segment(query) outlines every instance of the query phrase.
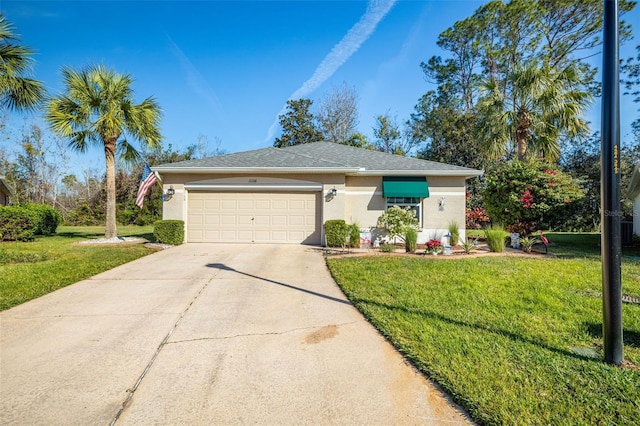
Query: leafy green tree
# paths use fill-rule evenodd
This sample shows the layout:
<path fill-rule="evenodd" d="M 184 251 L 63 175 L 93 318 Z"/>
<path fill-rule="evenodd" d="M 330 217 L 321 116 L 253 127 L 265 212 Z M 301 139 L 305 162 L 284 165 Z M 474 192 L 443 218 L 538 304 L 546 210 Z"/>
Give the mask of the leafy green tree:
<path fill-rule="evenodd" d="M 366 136 L 359 132 L 354 132 L 351 136 L 344 144 L 347 145 L 362 148 L 370 149 L 374 149 L 373 145 L 370 144 Z"/>
<path fill-rule="evenodd" d="M 397 153 L 405 156 L 405 152 L 400 152 L 399 144 L 401 133 L 398 125 L 396 119 L 388 114 L 382 115 L 378 115 L 373 129 L 373 134 L 376 139 L 375 146 L 378 151 L 389 153 Z"/>
<path fill-rule="evenodd" d="M 551 161 L 560 157 L 559 138 L 564 135 L 575 137 L 585 133 L 588 129 L 588 123 L 581 117 L 593 98 L 589 92 L 578 88 L 581 76 L 574 66 L 570 65 L 558 73 L 546 64 L 532 62 L 512 72 L 503 82 L 495 81 L 486 81 L 483 87 L 484 93 L 478 104 L 479 118 L 478 136 L 484 144 L 486 151 L 491 158 L 501 158 L 514 149 L 518 160 L 524 160 L 529 152 Z"/>
<path fill-rule="evenodd" d="M 274 140 L 274 147 L 280 148 L 307 143 L 317 142 L 322 140 L 322 134 L 315 123 L 313 114 L 309 111 L 313 101 L 304 98 L 296 100 L 288 100 L 287 105 L 288 111 L 284 114 L 279 116 L 279 120 L 283 130 L 281 137 Z"/>
<path fill-rule="evenodd" d="M 437 85 L 437 90 L 425 94 L 416 106 L 416 112 L 409 121 L 414 139 L 428 142 L 423 154 L 426 158 L 438 157 L 463 158 L 469 152 L 484 152 L 471 142 L 475 137 L 468 138 L 468 144 L 460 144 L 460 134 L 468 133 L 466 123 L 477 123 L 483 131 L 480 138 L 493 149 L 491 158 L 502 155 L 507 151 L 517 152 L 517 140 L 522 154 L 543 154 L 549 158 L 557 158 L 557 140 L 552 133 L 570 136 L 585 123 L 573 120 L 554 120 L 549 129 L 541 129 L 544 123 L 539 121 L 536 129 L 528 125 L 528 108 L 522 108 L 519 123 L 515 117 L 519 111 L 514 108 L 526 104 L 520 96 L 530 93 L 532 100 L 541 97 L 534 94 L 532 82 L 525 75 L 538 72 L 536 91 L 553 93 L 545 88 L 551 81 L 565 101 L 567 95 L 576 94 L 582 99 L 572 99 L 569 106 L 573 108 L 589 101 L 581 93 L 598 94 L 599 86 L 595 80 L 595 70 L 587 60 L 601 45 L 603 5 L 601 0 L 513 0 L 509 1 L 493 0 L 481 6 L 469 17 L 457 22 L 439 35 L 438 45 L 445 53 L 441 56 L 434 56 L 421 64 L 427 80 Z M 622 20 L 620 24 L 620 41 L 631 38 L 631 27 Z M 635 7 L 635 1 L 620 0 L 619 7 L 621 16 Z M 540 99 L 547 105 L 545 115 L 562 109 L 559 104 L 548 110 L 551 99 Z M 502 124 L 494 131 L 491 127 L 496 119 Z M 500 100 L 509 104 L 497 109 Z M 580 119 L 581 110 L 571 114 Z M 504 131 L 508 122 L 513 132 Z M 519 126 L 520 132 L 516 135 L 515 131 Z M 570 73 L 573 77 L 565 82 Z"/>
<path fill-rule="evenodd" d="M 502 223 L 510 232 L 518 232 L 522 235 L 527 235 L 543 224 L 565 215 L 567 206 L 584 196 L 584 191 L 581 187 L 579 182 L 568 174 L 561 171 L 557 165 L 538 160 L 522 161 L 516 161 L 509 163 L 501 163 L 486 173 L 483 197 L 487 213 L 495 223 Z"/>
<path fill-rule="evenodd" d="M 106 166 L 106 223 L 105 238 L 113 238 L 117 236 L 116 221 L 116 198 L 115 161 L 117 152 L 124 160 L 131 161 L 139 158 L 139 154 L 127 137 L 135 139 L 152 148 L 161 146 L 161 135 L 159 129 L 161 110 L 154 98 L 148 98 L 136 105 L 133 100 L 132 79 L 128 74 L 121 74 L 101 66 L 91 66 L 79 71 L 69 68 L 63 68 L 63 78 L 65 86 L 65 93 L 52 98 L 46 105 L 46 119 L 55 133 L 64 138 L 68 138 L 70 147 L 80 152 L 86 152 L 89 145 L 98 145 L 104 149 Z"/>
<path fill-rule="evenodd" d="M 19 44 L 13 27 L 6 19 L 4 15 L 0 13 L 0 106 L 3 110 L 7 108 L 11 110 L 27 109 L 27 110 L 36 108 L 44 98 L 45 92 L 43 83 L 25 76 L 31 69 L 33 63 L 32 50 Z"/>
<path fill-rule="evenodd" d="M 412 114 L 408 124 L 413 140 L 426 142 L 422 149 L 418 151 L 418 158 L 450 164 L 480 169 L 484 168 L 485 162 L 485 157 L 478 154 L 482 151 L 480 145 L 475 136 L 476 116 L 473 112 L 466 113 L 443 101 L 434 92 L 430 91 L 421 98 L 419 103 Z"/>

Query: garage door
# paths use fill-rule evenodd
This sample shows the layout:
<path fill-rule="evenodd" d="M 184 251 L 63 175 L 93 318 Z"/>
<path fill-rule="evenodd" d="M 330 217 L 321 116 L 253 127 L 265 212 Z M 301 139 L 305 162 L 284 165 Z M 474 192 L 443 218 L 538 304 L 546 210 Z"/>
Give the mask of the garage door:
<path fill-rule="evenodd" d="M 198 191 L 190 191 L 188 195 L 188 212 L 187 237 L 189 242 L 262 242 L 320 244 L 319 192 L 289 193 L 212 192 Z"/>

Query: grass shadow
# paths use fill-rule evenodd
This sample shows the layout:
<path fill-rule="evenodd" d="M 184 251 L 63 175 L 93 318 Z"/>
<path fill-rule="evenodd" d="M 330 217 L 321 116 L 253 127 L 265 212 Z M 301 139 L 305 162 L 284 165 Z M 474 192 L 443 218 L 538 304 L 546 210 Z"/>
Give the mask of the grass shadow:
<path fill-rule="evenodd" d="M 624 345 L 631 347 L 640 348 L 640 332 L 633 330 L 623 329 L 623 341 Z M 588 334 L 595 338 L 602 339 L 603 335 L 602 324 L 598 323 L 588 322 L 590 323 L 584 323 L 583 326 L 587 330 Z"/>
<path fill-rule="evenodd" d="M 506 330 L 488 327 L 483 325 L 471 323 L 447 317 L 437 313 L 402 306 L 392 305 L 371 300 L 358 298 L 350 299 L 357 308 L 362 304 L 368 304 L 390 310 L 394 310 L 401 311 L 408 314 L 417 315 L 434 320 L 439 321 L 453 325 L 472 329 L 490 333 L 499 336 L 508 338 L 515 342 L 522 342 L 540 347 L 551 352 L 585 361 L 596 362 L 602 362 L 602 359 L 594 359 L 593 357 L 579 354 L 549 345 L 545 343 L 524 337 L 516 333 Z"/>

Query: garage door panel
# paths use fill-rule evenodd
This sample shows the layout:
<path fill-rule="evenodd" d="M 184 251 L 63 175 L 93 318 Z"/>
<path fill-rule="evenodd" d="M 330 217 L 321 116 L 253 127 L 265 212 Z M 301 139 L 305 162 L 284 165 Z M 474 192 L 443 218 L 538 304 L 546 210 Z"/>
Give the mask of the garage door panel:
<path fill-rule="evenodd" d="M 204 216 L 204 224 L 209 225 L 216 225 L 220 224 L 220 217 L 217 215 L 208 215 Z"/>
<path fill-rule="evenodd" d="M 289 224 L 293 226 L 303 226 L 307 224 L 306 217 L 301 215 L 290 215 L 289 218 Z"/>
<path fill-rule="evenodd" d="M 187 226 L 188 242 L 267 242 L 320 244 L 320 220 L 318 216 L 321 205 L 321 193 L 294 193 L 280 192 L 274 193 L 212 192 L 189 191 Z"/>
<path fill-rule="evenodd" d="M 220 200 L 214 200 L 209 199 L 205 200 L 203 208 L 207 210 L 216 210 L 220 209 Z"/>
<path fill-rule="evenodd" d="M 269 226 L 271 223 L 271 217 L 267 215 L 255 215 L 254 218 L 254 224 L 257 226 Z"/>
<path fill-rule="evenodd" d="M 270 209 L 273 210 L 286 210 L 288 206 L 287 201 L 286 199 L 275 199 L 271 201 L 271 204 Z"/>
<path fill-rule="evenodd" d="M 273 215 L 275 216 L 271 216 L 271 225 L 278 226 L 286 226 L 288 223 L 287 218 L 289 218 L 285 215 Z"/>
<path fill-rule="evenodd" d="M 251 225 L 254 219 L 252 215 L 238 215 L 237 218 L 237 222 L 235 222 L 239 225 Z"/>
<path fill-rule="evenodd" d="M 306 208 L 306 201 L 304 200 L 291 200 L 289 203 L 289 209 L 292 210 L 305 210 Z"/>
<path fill-rule="evenodd" d="M 257 199 L 259 200 L 255 200 L 254 204 L 257 211 L 264 210 L 268 210 L 271 208 L 271 204 L 270 200 L 261 200 Z"/>
<path fill-rule="evenodd" d="M 254 209 L 254 201 L 252 200 L 238 200 L 237 202 L 237 206 L 238 210 L 249 210 L 253 211 Z"/>
<path fill-rule="evenodd" d="M 237 208 L 237 201 L 233 199 L 222 199 L 221 202 L 220 209 L 224 211 L 233 210 L 234 212 Z"/>

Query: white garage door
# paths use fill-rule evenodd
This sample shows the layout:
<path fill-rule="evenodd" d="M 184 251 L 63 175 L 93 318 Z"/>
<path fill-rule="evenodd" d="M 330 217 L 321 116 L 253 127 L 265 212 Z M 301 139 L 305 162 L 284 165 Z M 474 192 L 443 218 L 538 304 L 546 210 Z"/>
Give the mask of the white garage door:
<path fill-rule="evenodd" d="M 292 193 L 238 192 L 216 192 L 190 191 L 188 195 L 188 233 L 187 237 L 189 242 L 266 242 L 320 244 L 320 220 L 318 216 L 321 209 L 316 205 L 320 202 L 319 192 Z"/>

